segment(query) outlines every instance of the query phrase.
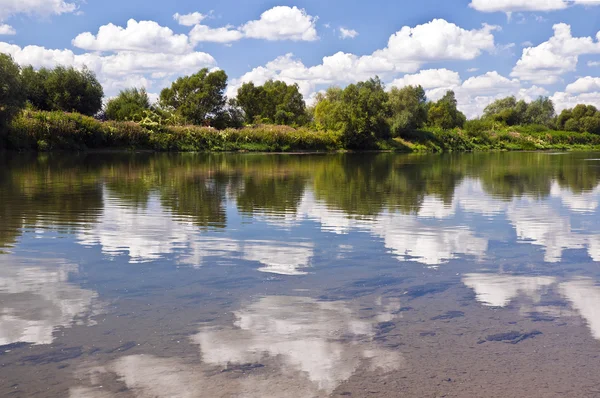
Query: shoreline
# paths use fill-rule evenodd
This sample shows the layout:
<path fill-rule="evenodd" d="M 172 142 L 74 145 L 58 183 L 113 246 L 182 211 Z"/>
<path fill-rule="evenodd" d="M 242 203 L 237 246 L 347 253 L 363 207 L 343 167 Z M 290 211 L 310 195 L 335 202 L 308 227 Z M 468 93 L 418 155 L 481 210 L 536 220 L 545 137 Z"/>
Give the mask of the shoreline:
<path fill-rule="evenodd" d="M 556 131 L 536 126 L 498 126 L 492 129 L 472 130 L 457 128 L 447 130 L 432 128 L 408 131 L 399 137 L 378 140 L 373 137 L 366 137 L 364 147 L 358 148 L 349 146 L 340 131 L 320 131 L 306 127 L 296 128 L 279 125 L 255 125 L 234 129 L 217 130 L 212 128 L 192 125 L 176 126 L 127 122 L 102 121 L 78 114 L 59 112 L 25 111 L 0 135 L 0 151 L 5 150 L 19 152 L 83 152 L 90 153 L 107 152 L 240 153 L 286 153 L 309 154 L 386 152 L 399 153 L 494 152 L 523 151 L 600 151 L 600 135 L 587 133 Z"/>

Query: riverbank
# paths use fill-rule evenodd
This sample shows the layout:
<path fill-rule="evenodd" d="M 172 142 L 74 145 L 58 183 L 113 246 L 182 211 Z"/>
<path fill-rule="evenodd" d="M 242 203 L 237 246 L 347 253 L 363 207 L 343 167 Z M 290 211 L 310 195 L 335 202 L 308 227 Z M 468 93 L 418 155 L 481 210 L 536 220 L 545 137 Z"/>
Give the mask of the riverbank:
<path fill-rule="evenodd" d="M 216 130 L 212 128 L 197 126 L 166 126 L 151 120 L 144 120 L 139 123 L 130 122 L 100 121 L 93 118 L 74 113 L 25 111 L 13 121 L 8 129 L 0 135 L 0 148 L 21 151 L 79 151 L 105 149 L 144 150 L 167 152 L 245 151 L 252 152 L 331 151 L 345 151 L 342 133 L 330 131 L 315 131 L 308 128 L 294 128 L 286 126 L 260 125 L 234 129 Z M 406 133 L 399 137 L 371 143 L 367 150 L 386 150 L 402 152 L 504 151 L 529 150 L 600 150 L 600 136 L 586 133 L 555 131 L 535 126 L 485 128 L 474 124 L 462 129 L 443 130 L 439 129 L 424 129 Z"/>

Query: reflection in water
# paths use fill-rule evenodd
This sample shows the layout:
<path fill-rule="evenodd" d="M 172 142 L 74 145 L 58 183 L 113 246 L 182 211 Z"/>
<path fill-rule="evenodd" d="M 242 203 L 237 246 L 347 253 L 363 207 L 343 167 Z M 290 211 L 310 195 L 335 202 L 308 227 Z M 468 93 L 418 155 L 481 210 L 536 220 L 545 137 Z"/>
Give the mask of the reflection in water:
<path fill-rule="evenodd" d="M 572 304 L 573 308 L 579 312 L 581 316 L 585 318 L 591 330 L 593 335 L 596 339 L 600 340 L 600 287 L 590 279 L 582 278 L 560 284 L 560 291 L 565 298 Z"/>
<path fill-rule="evenodd" d="M 536 359 L 576 357 L 581 369 L 593 371 L 600 348 L 583 326 L 582 318 L 600 341 L 599 289 L 600 235 L 600 168 L 584 152 L 553 156 L 543 153 L 416 156 L 381 154 L 311 156 L 118 154 L 34 157 L 0 156 L 0 340 L 2 363 L 0 395 L 93 397 L 321 397 L 341 394 L 395 396 L 400 391 L 412 396 L 476 396 L 495 382 L 497 395 L 528 396 L 504 389 L 515 377 L 533 389 L 554 381 L 539 373 Z M 515 335 L 519 350 L 493 339 Z M 543 365 L 559 376 L 570 366 L 555 367 L 549 362 Z M 494 316 L 482 319 L 483 307 L 494 307 Z M 574 385 L 571 396 L 586 396 Z M 100 309 L 100 298 L 112 306 Z M 32 346 L 5 345 L 28 341 Z M 92 291 L 76 282 L 84 279 Z M 499 360 L 490 352 L 504 352 Z M 555 338 L 571 337 L 567 344 Z"/>
<path fill-rule="evenodd" d="M 504 307 L 521 296 L 528 298 L 534 303 L 532 310 L 537 313 L 546 313 L 553 316 L 570 316 L 578 314 L 585 319 L 595 339 L 600 340 L 600 287 L 590 278 L 578 278 L 560 283 L 557 277 L 539 277 L 517 276 L 502 274 L 466 274 L 462 280 L 465 285 L 474 290 L 478 301 L 485 305 L 499 307 Z M 574 312 L 565 311 L 563 307 L 558 313 L 550 306 L 543 306 L 535 305 L 541 301 L 543 296 L 550 296 L 554 291 L 573 308 Z M 524 301 L 521 305 L 525 307 Z"/>
<path fill-rule="evenodd" d="M 262 361 L 281 361 L 287 372 L 304 372 L 317 391 L 331 392 L 343 381 L 348 379 L 365 361 L 371 369 L 382 369 L 386 371 L 396 369 L 402 365 L 402 359 L 398 351 L 387 351 L 374 344 L 373 339 L 377 332 L 377 326 L 380 318 L 366 319 L 359 319 L 356 313 L 343 302 L 320 302 L 309 298 L 276 296 L 264 297 L 235 313 L 236 319 L 233 328 L 215 329 L 203 329 L 192 339 L 200 346 L 203 361 L 214 366 L 226 367 L 230 364 L 260 363 Z M 390 312 L 378 314 L 385 319 L 393 319 L 392 312 L 400 308 L 399 302 L 392 302 L 384 309 Z"/>
<path fill-rule="evenodd" d="M 187 362 L 182 359 L 159 357 L 152 355 L 126 355 L 103 365 L 81 367 L 77 376 L 81 384 L 70 389 L 70 398 L 98 398 L 109 396 L 104 384 L 110 374 L 126 386 L 135 397 L 225 397 L 234 396 L 254 398 L 326 397 L 358 371 L 379 371 L 385 373 L 404 367 L 404 359 L 398 351 L 379 347 L 375 338 L 381 331 L 380 325 L 389 325 L 400 308 L 400 301 L 378 298 L 375 303 L 376 308 L 374 317 L 363 319 L 345 302 L 320 302 L 310 298 L 273 296 L 262 298 L 235 313 L 236 319 L 232 328 L 203 327 L 200 332 L 190 339 L 199 346 L 203 363 Z M 247 370 L 239 374 L 235 369 Z"/>
<path fill-rule="evenodd" d="M 92 324 L 89 318 L 97 305 L 97 294 L 92 291 L 83 289 L 75 284 L 69 282 L 69 276 L 78 272 L 78 266 L 59 260 L 50 258 L 38 259 L 21 258 L 10 255 L 2 255 L 0 259 L 0 346 L 18 342 L 24 342 L 38 344 L 51 344 L 53 340 L 53 334 L 56 329 L 62 327 L 67 328 L 75 324 Z"/>
<path fill-rule="evenodd" d="M 131 207 L 106 193 L 103 196 L 104 204 L 102 212 L 97 221 L 90 229 L 84 230 L 79 234 L 80 243 L 87 246 L 100 245 L 104 253 L 113 256 L 127 251 L 131 263 L 146 262 L 159 259 L 164 255 L 172 253 L 177 249 L 184 249 L 198 231 L 195 225 L 190 221 L 174 215 L 163 208 L 157 197 L 151 196 L 144 207 Z"/>
<path fill-rule="evenodd" d="M 467 286 L 475 291 L 477 300 L 486 305 L 498 307 L 502 307 L 507 306 L 510 302 L 521 294 L 525 295 L 533 301 L 538 302 L 541 297 L 543 289 L 553 285 L 557 280 L 552 277 L 537 277 L 519 276 L 486 274 L 468 274 L 463 277 L 463 283 Z"/>

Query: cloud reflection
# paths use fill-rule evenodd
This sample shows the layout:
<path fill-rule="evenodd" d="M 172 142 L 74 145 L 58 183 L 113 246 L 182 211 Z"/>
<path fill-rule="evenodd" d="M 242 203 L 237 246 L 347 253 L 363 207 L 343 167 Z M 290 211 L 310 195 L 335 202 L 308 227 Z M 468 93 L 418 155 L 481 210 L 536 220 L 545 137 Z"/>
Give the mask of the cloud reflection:
<path fill-rule="evenodd" d="M 0 346 L 18 342 L 26 342 L 36 344 L 50 344 L 54 341 L 53 334 L 56 329 L 61 327 L 68 328 L 75 324 L 91 324 L 90 317 L 97 306 L 97 292 L 80 288 L 75 284 L 69 282 L 69 276 L 78 272 L 78 266 L 56 259 L 49 258 L 37 259 L 29 259 L 17 257 L 10 255 L 1 255 L 0 260 Z"/>
<path fill-rule="evenodd" d="M 272 296 L 261 298 L 236 312 L 234 325 L 226 327 L 203 327 L 198 334 L 191 338 L 193 344 L 197 344 L 201 354 L 201 362 L 182 358 L 168 358 L 151 355 L 130 355 L 119 358 L 101 366 L 89 365 L 79 369 L 76 375 L 81 384 L 70 390 L 70 398 L 104 398 L 112 392 L 108 388 L 123 389 L 118 383 L 105 383 L 111 373 L 133 396 L 141 398 L 204 397 L 286 398 L 305 397 L 327 397 L 345 381 L 360 371 L 386 373 L 405 366 L 403 356 L 397 351 L 380 347 L 375 338 L 383 319 L 390 321 L 396 318 L 400 303 L 397 299 L 376 299 L 374 304 L 376 308 L 372 317 L 366 317 L 343 302 L 320 302 L 311 298 Z"/>

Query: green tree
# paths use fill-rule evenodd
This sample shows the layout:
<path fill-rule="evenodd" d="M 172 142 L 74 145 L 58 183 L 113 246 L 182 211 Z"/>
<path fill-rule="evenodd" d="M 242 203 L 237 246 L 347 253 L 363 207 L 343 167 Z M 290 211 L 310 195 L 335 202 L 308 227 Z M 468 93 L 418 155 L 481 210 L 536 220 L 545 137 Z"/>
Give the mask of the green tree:
<path fill-rule="evenodd" d="M 22 69 L 21 74 L 23 83 L 23 87 L 28 103 L 37 110 L 51 110 L 50 100 L 46 86 L 46 82 L 51 72 L 51 71 L 45 68 L 36 71 L 32 66 L 27 66 Z"/>
<path fill-rule="evenodd" d="M 391 115 L 389 122 L 393 136 L 398 136 L 405 132 L 423 127 L 427 120 L 427 108 L 425 90 L 420 86 L 407 86 L 401 89 L 394 88 L 389 92 L 388 99 L 388 104 Z"/>
<path fill-rule="evenodd" d="M 376 140 L 387 138 L 389 134 L 389 125 L 387 121 L 389 117 L 388 96 L 380 79 L 376 77 L 364 82 L 349 85 L 343 90 L 335 87 L 331 88 L 322 96 L 318 96 L 314 117 L 316 126 L 320 129 L 335 130 L 342 132 L 345 146 L 349 148 L 364 148 L 371 147 Z"/>
<path fill-rule="evenodd" d="M 166 88 L 161 91 L 160 98 L 160 104 L 164 107 L 178 114 L 189 122 L 200 125 L 211 125 L 221 112 L 226 104 L 225 90 L 227 85 L 227 74 L 222 70 L 211 72 L 206 68 L 193 75 L 178 78 L 170 88 Z"/>
<path fill-rule="evenodd" d="M 58 110 L 68 112 L 77 112 L 85 115 L 92 116 L 98 112 L 102 106 L 103 90 L 94 73 L 86 68 L 80 71 L 71 67 L 67 68 L 60 66 L 50 72 L 47 77 L 44 84 L 48 97 L 48 108 L 51 110 Z"/>
<path fill-rule="evenodd" d="M 0 53 L 0 129 L 9 124 L 13 117 L 17 115 L 20 110 L 24 107 L 25 101 L 25 97 L 23 92 L 19 66 L 13 60 L 11 56 Z"/>
<path fill-rule="evenodd" d="M 246 123 L 253 123 L 262 116 L 265 100 L 266 102 L 266 94 L 264 88 L 261 86 L 255 86 L 253 82 L 249 82 L 243 84 L 238 90 L 236 100 L 236 104 L 243 110 L 245 117 Z"/>
<path fill-rule="evenodd" d="M 485 119 L 503 123 L 509 126 L 512 126 L 522 124 L 525 120 L 528 107 L 527 103 L 523 100 L 517 101 L 514 96 L 499 99 L 493 102 L 484 109 L 483 119 Z"/>
<path fill-rule="evenodd" d="M 301 125 L 307 122 L 306 106 L 297 84 L 289 85 L 284 82 L 271 80 L 266 82 L 263 86 L 255 86 L 254 83 L 246 83 L 238 90 L 237 103 L 243 110 L 246 116 L 246 122 L 251 123 L 255 121 L 288 125 Z"/>
<path fill-rule="evenodd" d="M 457 102 L 454 91 L 450 90 L 438 101 L 430 105 L 428 113 L 428 121 L 430 125 L 446 129 L 451 129 L 457 127 L 462 127 L 466 121 L 465 115 L 457 109 Z"/>
<path fill-rule="evenodd" d="M 144 110 L 150 109 L 150 101 L 147 93 L 144 88 L 129 88 L 131 89 L 122 90 L 118 96 L 108 101 L 106 108 L 106 115 L 108 119 L 122 121 L 129 120 L 133 120 L 135 116 L 139 116 Z"/>
<path fill-rule="evenodd" d="M 525 116 L 525 123 L 530 124 L 536 124 L 551 127 L 554 119 L 556 115 L 553 103 L 548 97 L 539 97 L 538 99 L 532 102 L 528 105 L 527 110 Z"/>

